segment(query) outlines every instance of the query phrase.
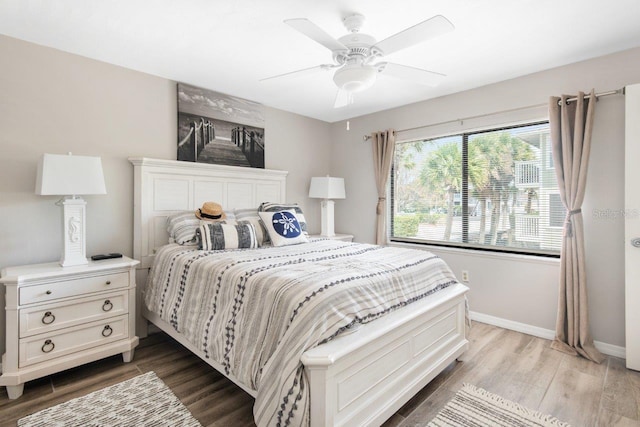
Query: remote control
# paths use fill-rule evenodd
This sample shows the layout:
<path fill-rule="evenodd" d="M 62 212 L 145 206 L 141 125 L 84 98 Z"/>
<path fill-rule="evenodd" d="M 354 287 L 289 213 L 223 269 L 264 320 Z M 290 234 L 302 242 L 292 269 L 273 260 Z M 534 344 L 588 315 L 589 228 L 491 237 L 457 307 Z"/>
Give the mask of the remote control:
<path fill-rule="evenodd" d="M 91 256 L 92 261 L 107 260 L 105 259 L 121 258 L 123 254 L 118 253 L 111 253 L 107 254 L 100 254 Z"/>

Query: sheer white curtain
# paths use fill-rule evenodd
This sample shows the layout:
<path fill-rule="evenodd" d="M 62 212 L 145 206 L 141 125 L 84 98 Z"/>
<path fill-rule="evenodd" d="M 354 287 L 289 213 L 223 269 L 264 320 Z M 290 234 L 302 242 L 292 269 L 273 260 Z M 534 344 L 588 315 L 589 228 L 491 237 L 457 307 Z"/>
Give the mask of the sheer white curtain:
<path fill-rule="evenodd" d="M 583 220 L 581 208 L 584 199 L 596 98 L 593 89 L 586 99 L 583 93 L 579 93 L 575 102 L 568 102 L 569 96 L 550 97 L 549 112 L 553 156 L 561 199 L 567 211 L 564 223 L 563 243 L 561 253 L 561 264 L 556 335 L 551 347 L 573 355 L 579 354 L 586 358 L 599 363 L 605 359 L 595 347 L 590 332 L 588 314 L 587 281 L 586 277 Z"/>
<path fill-rule="evenodd" d="M 376 244 L 383 245 L 387 243 L 386 216 L 386 188 L 391 169 L 395 146 L 395 131 L 391 129 L 388 130 L 372 133 L 373 149 L 374 170 L 378 196 L 378 200 L 376 208 L 377 221 L 376 230 Z"/>

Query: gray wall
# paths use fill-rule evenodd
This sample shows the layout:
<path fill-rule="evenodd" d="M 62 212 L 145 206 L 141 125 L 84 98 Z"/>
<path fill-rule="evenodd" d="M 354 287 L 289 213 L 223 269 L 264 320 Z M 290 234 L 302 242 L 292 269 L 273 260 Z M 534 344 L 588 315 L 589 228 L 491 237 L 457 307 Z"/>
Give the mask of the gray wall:
<path fill-rule="evenodd" d="M 43 153 L 94 155 L 102 157 L 108 195 L 87 197 L 87 254 L 114 252 L 132 256 L 133 210 L 133 167 L 126 159 L 132 155 L 175 160 L 177 133 L 176 82 L 10 38 L 0 35 L 0 55 L 3 59 L 0 83 L 0 267 L 52 261 L 59 259 L 62 249 L 61 208 L 54 206 L 57 196 L 38 196 L 34 194 L 37 161 Z M 327 123 L 266 107 L 265 128 L 266 168 L 289 170 L 287 192 L 288 200 L 302 203 L 313 233 L 319 230 L 320 207 L 318 202 L 307 198 L 309 180 L 312 175 L 328 173 L 330 127 Z M 0 354 L 4 352 L 4 309 L 0 309 Z M 5 307 L 4 292 L 0 292 L 0 307 Z"/>
<path fill-rule="evenodd" d="M 372 164 L 371 144 L 362 142 L 362 135 L 387 128 L 402 129 L 547 103 L 549 96 L 588 90 L 605 91 L 615 89 L 640 81 L 640 48 L 546 71 L 456 94 L 352 119 L 348 132 L 344 122 L 332 124 L 332 175 L 345 177 L 348 198 L 336 203 L 336 229 L 355 235 L 357 241 L 374 242 L 376 194 Z M 624 100 L 622 96 L 602 97 L 597 104 L 586 197 L 583 205 L 591 324 L 594 339 L 618 346 L 624 346 L 624 226 L 622 218 L 601 218 L 593 214 L 594 210 L 624 210 Z M 498 256 L 468 251 L 433 249 L 449 263 L 459 278 L 463 269 L 470 272 L 470 306 L 473 311 L 546 329 L 555 329 L 559 263 L 553 260 L 511 255 Z M 477 127 L 504 124 L 511 120 L 540 119 L 541 107 L 425 129 L 416 132 L 436 134 Z M 400 133 L 401 140 L 409 135 Z"/>
<path fill-rule="evenodd" d="M 87 245 L 89 254 L 116 251 L 132 255 L 132 168 L 126 159 L 131 156 L 174 159 L 176 139 L 176 95 L 175 82 L 36 45 L 0 36 L 0 57 L 4 58 L 0 81 L 0 267 L 57 260 L 61 252 L 61 209 L 54 205 L 57 198 L 34 195 L 36 163 L 42 153 L 67 153 L 103 156 L 108 195 L 87 197 Z M 640 80 L 640 48 L 428 101 L 353 119 L 347 132 L 345 122 L 330 124 L 266 107 L 266 168 L 289 170 L 288 199 L 302 204 L 312 232 L 319 231 L 319 202 L 307 198 L 309 177 L 328 174 L 344 177 L 348 199 L 336 201 L 336 231 L 355 234 L 357 241 L 373 242 L 376 198 L 370 144 L 362 142 L 362 135 L 385 128 L 401 129 L 548 102 L 548 96 L 593 88 L 599 91 L 617 88 Z M 624 346 L 623 221 L 619 218 L 598 218 L 590 214 L 595 209 L 623 210 L 624 104 L 622 97 L 608 97 L 598 101 L 587 193 L 584 205 L 592 329 L 596 341 Z M 471 310 L 551 330 L 555 325 L 558 261 L 516 256 L 499 257 L 471 252 L 437 250 L 459 276 L 461 269 L 470 270 Z M 504 114 L 481 121 L 466 123 L 462 126 L 498 125 Z M 517 113 L 518 119 L 540 118 L 540 108 Z M 4 310 L 0 310 L 0 353 L 4 351 Z M 455 130 L 455 126 L 436 129 L 440 132 Z"/>

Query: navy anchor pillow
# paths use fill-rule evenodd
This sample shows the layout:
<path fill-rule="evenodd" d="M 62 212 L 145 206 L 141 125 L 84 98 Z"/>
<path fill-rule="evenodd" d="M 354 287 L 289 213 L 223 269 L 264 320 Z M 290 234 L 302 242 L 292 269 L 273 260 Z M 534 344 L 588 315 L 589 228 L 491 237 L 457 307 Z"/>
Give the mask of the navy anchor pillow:
<path fill-rule="evenodd" d="M 304 233 L 300 224 L 297 219 L 294 211 L 289 210 L 274 212 L 258 212 L 258 213 L 266 228 L 273 246 L 283 246 L 301 243 L 308 242 L 307 236 Z"/>
<path fill-rule="evenodd" d="M 290 211 L 294 211 L 296 218 L 300 224 L 301 227 L 304 234 L 308 237 L 309 234 L 307 228 L 306 220 L 302 210 L 297 203 L 292 203 L 288 204 L 268 202 L 264 202 L 258 207 L 258 212 L 275 212 L 287 210 Z"/>

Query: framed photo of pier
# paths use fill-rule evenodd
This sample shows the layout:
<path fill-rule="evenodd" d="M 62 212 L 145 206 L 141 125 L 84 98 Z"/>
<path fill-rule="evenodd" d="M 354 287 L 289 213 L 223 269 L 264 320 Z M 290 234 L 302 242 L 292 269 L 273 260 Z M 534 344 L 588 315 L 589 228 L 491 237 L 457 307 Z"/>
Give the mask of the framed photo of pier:
<path fill-rule="evenodd" d="M 177 87 L 178 113 L 177 160 L 184 161 L 219 164 L 248 167 L 264 168 L 264 112 L 261 104 L 178 82 Z"/>

